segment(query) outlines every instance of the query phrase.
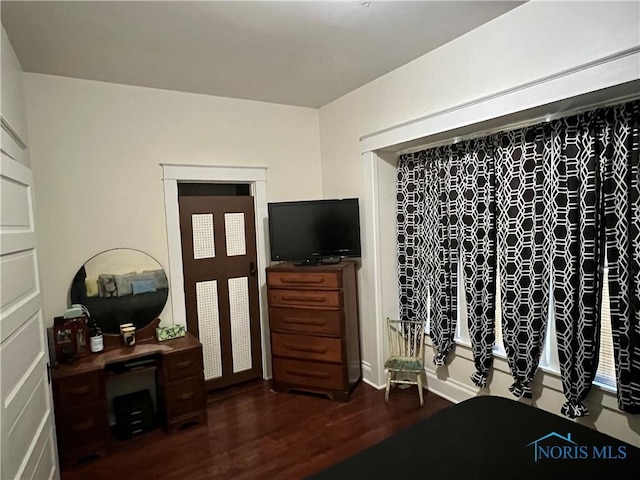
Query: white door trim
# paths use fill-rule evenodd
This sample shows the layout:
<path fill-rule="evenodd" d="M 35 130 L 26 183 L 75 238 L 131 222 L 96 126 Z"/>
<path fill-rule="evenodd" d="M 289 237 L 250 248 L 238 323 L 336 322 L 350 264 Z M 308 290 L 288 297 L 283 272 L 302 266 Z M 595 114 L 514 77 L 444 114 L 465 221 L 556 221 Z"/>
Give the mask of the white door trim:
<path fill-rule="evenodd" d="M 178 183 L 184 182 L 219 183 L 249 183 L 254 199 L 258 276 L 263 374 L 265 379 L 270 377 L 270 350 L 266 293 L 266 268 L 269 264 L 267 233 L 266 227 L 268 211 L 267 206 L 266 175 L 266 167 L 189 165 L 179 164 L 161 164 L 163 175 L 165 210 L 167 231 L 169 264 L 169 280 L 172 305 L 173 323 L 186 326 L 184 283 L 178 200 Z"/>

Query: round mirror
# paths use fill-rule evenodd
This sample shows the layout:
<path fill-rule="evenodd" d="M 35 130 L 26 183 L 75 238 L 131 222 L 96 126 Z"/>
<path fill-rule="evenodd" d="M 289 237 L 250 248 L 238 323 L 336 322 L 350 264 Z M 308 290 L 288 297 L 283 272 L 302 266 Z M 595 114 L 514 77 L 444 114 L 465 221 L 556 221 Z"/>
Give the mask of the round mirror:
<path fill-rule="evenodd" d="M 155 259 L 143 252 L 137 250 L 120 248 L 106 251 L 98 254 L 86 262 L 78 271 L 73 279 L 70 290 L 70 304 L 83 304 L 104 332 L 110 334 L 119 334 L 119 325 L 126 323 L 133 323 L 137 330 L 148 325 L 160 315 L 168 298 L 168 282 L 166 274 L 159 263 Z"/>

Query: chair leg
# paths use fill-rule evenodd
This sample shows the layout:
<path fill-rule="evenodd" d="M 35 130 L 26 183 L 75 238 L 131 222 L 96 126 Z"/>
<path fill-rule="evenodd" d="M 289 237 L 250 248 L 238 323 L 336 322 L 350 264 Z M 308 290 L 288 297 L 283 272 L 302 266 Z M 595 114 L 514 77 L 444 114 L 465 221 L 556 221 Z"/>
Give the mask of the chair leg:
<path fill-rule="evenodd" d="M 422 375 L 423 374 L 419 373 L 417 375 L 417 384 L 419 392 L 420 404 L 422 407 L 424 404 L 423 392 L 422 381 Z"/>
<path fill-rule="evenodd" d="M 391 380 L 392 374 L 391 370 L 388 370 L 387 375 L 387 381 L 385 395 L 385 402 L 388 402 L 389 398 L 390 388 L 391 384 Z"/>

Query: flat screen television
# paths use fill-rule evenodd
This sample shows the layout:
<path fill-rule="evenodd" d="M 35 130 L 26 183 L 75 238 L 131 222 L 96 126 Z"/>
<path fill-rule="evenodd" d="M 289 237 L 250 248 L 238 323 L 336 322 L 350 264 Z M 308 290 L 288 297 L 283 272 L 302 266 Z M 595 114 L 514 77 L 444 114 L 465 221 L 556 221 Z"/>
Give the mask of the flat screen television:
<path fill-rule="evenodd" d="M 272 261 L 290 261 L 300 264 L 316 264 L 336 262 L 345 257 L 361 257 L 359 210 L 358 198 L 351 199 L 340 199 L 268 203 L 268 210 L 271 257 Z"/>

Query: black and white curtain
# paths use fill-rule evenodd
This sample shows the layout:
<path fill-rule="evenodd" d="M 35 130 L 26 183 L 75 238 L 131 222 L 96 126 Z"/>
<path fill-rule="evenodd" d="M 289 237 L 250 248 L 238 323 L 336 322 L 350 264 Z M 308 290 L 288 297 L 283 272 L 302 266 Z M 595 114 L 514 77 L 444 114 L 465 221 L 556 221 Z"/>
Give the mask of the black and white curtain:
<path fill-rule="evenodd" d="M 398 167 L 397 197 L 398 269 L 401 319 L 426 321 L 430 317 L 430 332 L 436 352 L 434 363 L 442 366 L 453 347 L 457 317 L 457 230 L 455 186 L 457 169 L 437 152 L 430 150 L 404 156 Z"/>
<path fill-rule="evenodd" d="M 517 396 L 531 397 L 530 384 L 537 369 L 547 328 L 550 296 L 552 300 L 563 388 L 567 400 L 561 411 L 570 418 L 589 414 L 582 403 L 594 379 L 598 363 L 602 269 L 606 252 L 609 269 L 610 307 L 620 409 L 636 413 L 640 411 L 640 169 L 638 165 L 640 102 L 636 101 L 530 127 L 401 156 L 398 169 L 398 254 L 402 318 L 425 318 L 429 294 L 431 302 L 431 336 L 437 351 L 436 365 L 443 364 L 454 343 L 458 252 L 464 265 L 468 323 L 476 369 L 472 379 L 477 386 L 485 386 L 492 359 L 494 336 L 494 306 L 496 239 L 501 280 L 503 340 L 514 383 L 509 389 Z"/>
<path fill-rule="evenodd" d="M 554 312 L 559 363 L 564 393 L 567 400 L 561 409 L 562 414 L 572 418 L 588 415 L 588 411 L 582 403 L 589 391 L 598 367 L 601 293 L 601 274 L 603 266 L 600 198 L 601 184 L 598 156 L 599 147 L 595 127 L 596 114 L 590 113 L 566 118 L 555 121 L 546 127 L 545 149 L 549 152 L 549 162 L 552 168 L 551 179 L 551 201 L 550 210 L 553 214 L 551 228 L 553 244 L 553 288 Z"/>
<path fill-rule="evenodd" d="M 476 385 L 484 387 L 493 360 L 495 283 L 495 204 L 494 187 L 495 175 L 490 145 L 473 142 L 466 143 L 403 155 L 398 166 L 398 252 L 401 319 L 427 319 L 426 307 L 430 305 L 430 332 L 436 351 L 433 361 L 436 366 L 444 365 L 453 347 L 457 320 L 458 258 L 462 258 L 465 276 L 468 324 L 476 369 L 471 378 Z"/>
<path fill-rule="evenodd" d="M 487 386 L 487 378 L 493 362 L 493 348 L 495 340 L 495 276 L 496 272 L 495 177 L 494 146 L 490 139 L 477 139 L 451 146 L 452 155 L 460 160 L 459 193 L 461 201 L 459 203 L 461 238 L 461 254 L 465 283 L 465 296 L 467 307 L 467 321 L 473 354 L 475 369 L 471 379 L 475 385 L 483 388 Z"/>
<path fill-rule="evenodd" d="M 619 408 L 630 413 L 640 413 L 640 168 L 639 164 L 640 136 L 639 128 L 640 118 L 640 100 L 599 112 L 598 132 L 598 155 L 603 173 L 603 204 L 607 259 L 608 263 L 610 307 L 617 380 Z"/>
<path fill-rule="evenodd" d="M 508 362 L 514 381 L 509 390 L 517 397 L 531 398 L 531 383 L 538 366 L 547 327 L 550 276 L 549 266 L 551 253 L 549 224 L 550 220 L 548 189 L 546 187 L 549 181 L 549 164 L 544 145 L 544 130 L 538 126 L 499 134 L 495 137 L 496 147 L 498 248 L 499 252 L 503 340 Z"/>

